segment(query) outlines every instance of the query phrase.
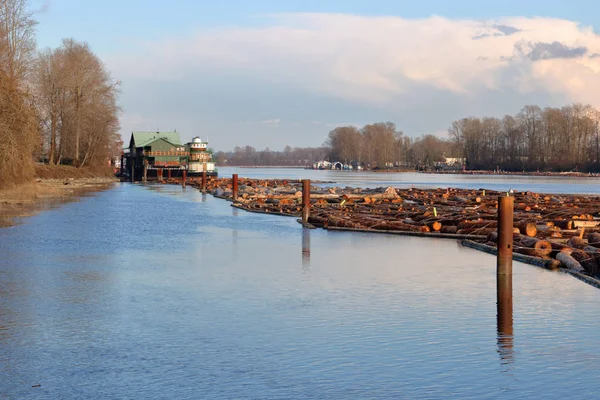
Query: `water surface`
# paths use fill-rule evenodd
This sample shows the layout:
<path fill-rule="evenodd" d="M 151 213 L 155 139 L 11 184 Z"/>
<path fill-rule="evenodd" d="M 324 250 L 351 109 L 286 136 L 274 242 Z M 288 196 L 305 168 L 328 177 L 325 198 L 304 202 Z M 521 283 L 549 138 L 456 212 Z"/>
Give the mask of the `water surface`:
<path fill-rule="evenodd" d="M 399 188 L 448 188 L 485 189 L 503 191 L 513 190 L 518 191 L 534 191 L 542 193 L 571 194 L 600 194 L 600 177 L 546 176 L 540 176 L 461 174 L 444 174 L 409 172 L 380 172 L 358 171 L 320 170 L 311 170 L 288 168 L 261 168 L 219 167 L 219 177 L 229 177 L 234 173 L 238 173 L 240 177 L 260 178 L 264 179 L 275 178 L 310 179 L 331 182 L 330 185 L 336 185 L 367 188 L 392 186 Z"/>
<path fill-rule="evenodd" d="M 497 331 L 495 257 L 459 246 L 456 241 L 304 229 L 292 218 L 247 213 L 188 187 L 120 184 L 113 189 L 29 218 L 22 225 L 0 229 L 0 399 L 80 399 L 84 398 L 179 399 L 278 399 L 581 398 L 594 398 L 600 389 L 598 330 L 600 291 L 569 276 L 518 263 L 514 263 L 513 335 Z"/>

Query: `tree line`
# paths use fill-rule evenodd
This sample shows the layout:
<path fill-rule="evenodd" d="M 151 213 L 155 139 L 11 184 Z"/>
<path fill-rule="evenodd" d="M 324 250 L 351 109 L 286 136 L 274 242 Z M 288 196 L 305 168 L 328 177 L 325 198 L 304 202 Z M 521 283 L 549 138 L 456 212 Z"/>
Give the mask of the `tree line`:
<path fill-rule="evenodd" d="M 559 108 L 547 107 L 543 109 L 535 105 L 524 106 L 516 115 L 506 115 L 502 118 L 482 117 L 469 117 L 452 122 L 447 139 L 428 134 L 415 138 L 407 137 L 390 122 L 368 124 L 361 128 L 350 126 L 338 127 L 329 132 L 326 142 L 328 150 L 327 157 L 328 161 L 340 161 L 344 163 L 358 163 L 368 168 L 390 168 L 431 169 L 443 167 L 446 158 L 460 159 L 460 166 L 472 170 L 539 171 L 569 171 L 600 172 L 600 111 L 589 105 L 576 103 Z"/>
<path fill-rule="evenodd" d="M 328 157 L 330 149 L 326 147 L 322 147 L 314 148 L 310 147 L 306 148 L 293 148 L 287 145 L 283 151 L 271 151 L 268 147 L 263 150 L 257 150 L 251 146 L 246 146 L 242 147 L 236 146 L 233 151 L 226 152 L 220 151 L 214 153 L 214 161 L 219 164 L 224 165 L 253 166 L 290 166 L 303 167 L 324 159 Z"/>
<path fill-rule="evenodd" d="M 0 115 L 0 187 L 27 181 L 34 177 L 34 162 L 46 162 L 50 164 L 68 164 L 77 167 L 106 167 L 111 156 L 121 154 L 118 117 L 120 110 L 118 105 L 119 83 L 112 78 L 101 60 L 93 52 L 87 43 L 65 38 L 60 47 L 37 52 L 35 36 L 37 23 L 29 9 L 29 0 L 0 0 Z"/>
<path fill-rule="evenodd" d="M 526 106 L 515 116 L 507 115 L 502 118 L 466 118 L 453 122 L 449 131 L 451 142 L 466 160 L 468 169 L 496 169 L 511 170 L 596 171 L 600 171 L 600 112 L 589 105 L 573 104 L 559 108 L 541 108 L 535 105 Z"/>

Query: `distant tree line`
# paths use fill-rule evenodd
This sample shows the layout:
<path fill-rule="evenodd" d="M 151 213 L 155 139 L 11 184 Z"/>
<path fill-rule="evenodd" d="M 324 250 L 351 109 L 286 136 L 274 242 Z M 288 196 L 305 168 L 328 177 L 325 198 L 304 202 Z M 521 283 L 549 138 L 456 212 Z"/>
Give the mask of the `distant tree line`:
<path fill-rule="evenodd" d="M 254 147 L 250 146 L 240 147 L 236 146 L 233 151 L 227 152 L 219 151 L 214 154 L 214 159 L 218 164 L 225 165 L 252 166 L 303 166 L 311 165 L 315 162 L 327 158 L 330 149 L 326 147 L 310 148 L 292 148 L 287 145 L 283 151 L 272 151 L 267 147 L 266 149 L 257 151 Z"/>
<path fill-rule="evenodd" d="M 516 116 L 507 115 L 502 118 L 483 117 L 479 118 L 471 117 L 452 122 L 447 138 L 440 138 L 430 134 L 415 138 L 408 137 L 391 122 L 382 122 L 365 125 L 361 128 L 350 126 L 338 127 L 329 132 L 325 146 L 318 148 L 288 149 L 284 152 L 256 151 L 252 147 L 238 148 L 224 157 L 232 164 L 263 165 L 310 165 L 318 160 L 339 161 L 346 164 L 357 163 L 367 168 L 395 168 L 426 169 L 443 168 L 446 158 L 455 159 L 455 168 L 464 166 L 470 170 L 541 171 L 600 171 L 600 112 L 589 105 L 573 104 L 561 108 L 541 107 L 527 104 Z M 456 160 L 460 160 L 460 165 L 456 166 Z"/>
<path fill-rule="evenodd" d="M 453 122 L 449 132 L 452 143 L 462 156 L 466 157 L 468 169 L 539 170 L 567 171 L 565 170 L 596 171 L 600 170 L 600 141 L 599 132 L 600 112 L 589 105 L 574 104 L 560 108 L 541 108 L 534 105 L 525 106 L 516 116 L 507 115 L 502 118 L 466 118 Z"/>
<path fill-rule="evenodd" d="M 444 155 L 450 156 L 453 146 L 451 142 L 432 135 L 424 135 L 416 139 L 404 135 L 402 131 L 398 131 L 394 123 L 390 122 L 379 122 L 359 128 L 352 126 L 337 127 L 329 133 L 326 143 L 330 151 L 328 155 L 331 161 L 339 161 L 346 164 L 355 163 L 371 168 L 380 168 L 399 167 L 412 168 L 422 166 L 432 165 L 436 162 L 442 160 Z"/>
<path fill-rule="evenodd" d="M 29 0 L 0 0 L 0 187 L 26 182 L 34 177 L 34 162 L 45 161 L 51 164 L 71 164 L 78 167 L 87 166 L 105 166 L 111 156 L 120 152 L 117 96 L 119 92 L 118 83 L 112 79 L 100 59 L 92 52 L 87 44 L 70 39 L 64 39 L 61 48 L 36 53 L 35 28 L 37 23 L 29 9 Z"/>

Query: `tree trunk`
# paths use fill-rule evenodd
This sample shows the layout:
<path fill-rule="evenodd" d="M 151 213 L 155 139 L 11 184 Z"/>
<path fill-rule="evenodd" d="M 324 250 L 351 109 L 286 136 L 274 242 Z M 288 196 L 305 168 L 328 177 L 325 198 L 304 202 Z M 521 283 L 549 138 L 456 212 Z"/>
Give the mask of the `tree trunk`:
<path fill-rule="evenodd" d="M 50 165 L 54 164 L 56 149 L 56 136 L 57 124 L 55 112 L 52 112 L 51 117 L 51 138 L 49 156 L 49 163 Z"/>

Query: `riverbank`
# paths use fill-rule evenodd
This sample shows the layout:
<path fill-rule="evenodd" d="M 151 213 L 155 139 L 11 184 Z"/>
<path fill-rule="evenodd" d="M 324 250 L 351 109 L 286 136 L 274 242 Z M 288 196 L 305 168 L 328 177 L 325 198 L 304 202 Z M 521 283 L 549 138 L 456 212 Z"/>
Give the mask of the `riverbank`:
<path fill-rule="evenodd" d="M 21 219 L 35 214 L 40 211 L 54 207 L 60 204 L 72 201 L 76 201 L 79 197 L 95 191 L 104 190 L 117 180 L 109 169 L 94 170 L 83 168 L 79 169 L 65 166 L 57 166 L 51 167 L 44 165 L 38 165 L 36 169 L 37 178 L 32 182 L 0 190 L 0 228 L 14 225 Z"/>

